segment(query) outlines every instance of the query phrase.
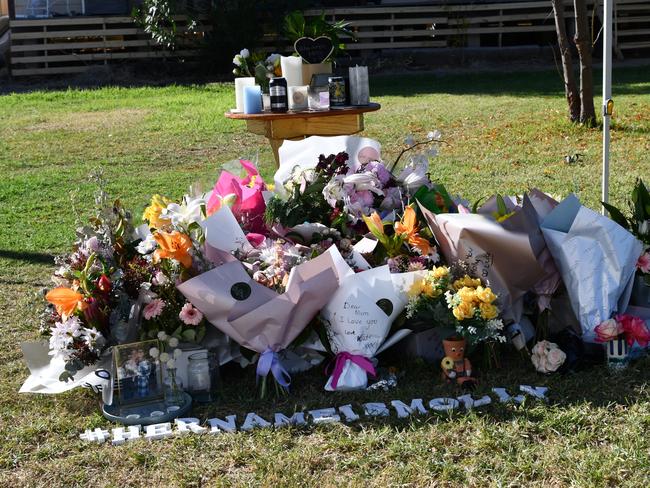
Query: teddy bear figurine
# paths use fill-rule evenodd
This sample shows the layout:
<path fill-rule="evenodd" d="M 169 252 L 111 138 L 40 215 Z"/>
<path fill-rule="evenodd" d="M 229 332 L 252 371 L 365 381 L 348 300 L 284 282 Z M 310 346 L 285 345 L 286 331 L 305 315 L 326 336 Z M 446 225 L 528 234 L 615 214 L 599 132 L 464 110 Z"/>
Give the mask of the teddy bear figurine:
<path fill-rule="evenodd" d="M 472 369 L 471 362 L 465 357 L 466 341 L 464 338 L 450 338 L 443 341 L 443 345 L 445 356 L 441 361 L 441 365 L 443 373 L 443 378 L 450 382 L 455 381 L 459 386 L 472 388 L 476 382 L 476 379 L 472 377 Z"/>

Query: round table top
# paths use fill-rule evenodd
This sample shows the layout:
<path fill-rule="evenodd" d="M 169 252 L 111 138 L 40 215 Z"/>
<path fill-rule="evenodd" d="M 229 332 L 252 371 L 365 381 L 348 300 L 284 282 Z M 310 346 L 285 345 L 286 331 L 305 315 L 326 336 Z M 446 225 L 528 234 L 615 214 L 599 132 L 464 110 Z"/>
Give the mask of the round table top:
<path fill-rule="evenodd" d="M 343 115 L 356 115 L 379 110 L 382 106 L 377 103 L 371 103 L 366 106 L 349 106 L 338 108 L 331 108 L 325 111 L 302 111 L 298 112 L 290 111 L 282 113 L 274 112 L 267 112 L 256 114 L 250 114 L 227 112 L 223 115 L 230 119 L 245 120 L 272 120 L 281 119 L 302 118 L 321 117 Z"/>

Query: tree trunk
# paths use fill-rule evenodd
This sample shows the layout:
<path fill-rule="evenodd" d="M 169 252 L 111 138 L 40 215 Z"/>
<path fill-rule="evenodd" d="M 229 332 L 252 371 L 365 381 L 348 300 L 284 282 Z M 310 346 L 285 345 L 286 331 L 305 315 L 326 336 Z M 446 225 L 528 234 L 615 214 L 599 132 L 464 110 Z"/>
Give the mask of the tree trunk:
<path fill-rule="evenodd" d="M 567 37 L 564 12 L 563 0 L 551 0 L 554 12 L 555 24 L 562 64 L 566 98 L 568 103 L 570 121 L 574 122 L 578 122 L 580 118 L 580 96 L 577 86 L 573 69 L 573 62 L 569 42 Z"/>
<path fill-rule="evenodd" d="M 593 99 L 593 78 L 591 45 L 589 31 L 589 23 L 586 0 L 574 0 L 574 5 L 576 20 L 576 32 L 574 40 L 577 48 L 580 60 L 580 93 L 581 105 L 580 122 L 590 127 L 596 126 L 596 118 Z"/>

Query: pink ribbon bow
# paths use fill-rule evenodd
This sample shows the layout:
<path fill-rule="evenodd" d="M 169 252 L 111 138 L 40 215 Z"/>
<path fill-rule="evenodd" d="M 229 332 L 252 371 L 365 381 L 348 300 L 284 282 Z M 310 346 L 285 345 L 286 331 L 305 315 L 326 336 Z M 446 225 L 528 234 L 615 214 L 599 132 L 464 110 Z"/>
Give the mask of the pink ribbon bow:
<path fill-rule="evenodd" d="M 341 352 L 337 354 L 333 363 L 332 381 L 331 385 L 333 389 L 336 389 L 338 384 L 339 379 L 343 371 L 345 365 L 348 360 L 366 371 L 366 373 L 374 377 L 376 373 L 375 369 L 371 361 L 367 358 L 361 355 L 356 355 L 346 352 Z M 332 368 L 332 363 L 330 363 L 326 370 L 326 374 L 328 374 Z"/>

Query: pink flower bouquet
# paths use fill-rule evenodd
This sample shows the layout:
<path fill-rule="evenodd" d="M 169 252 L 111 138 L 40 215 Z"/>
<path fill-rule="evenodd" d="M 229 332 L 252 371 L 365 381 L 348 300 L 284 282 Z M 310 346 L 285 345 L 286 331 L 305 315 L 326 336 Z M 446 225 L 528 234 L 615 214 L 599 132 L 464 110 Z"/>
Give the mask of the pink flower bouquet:
<path fill-rule="evenodd" d="M 238 221 L 246 231 L 258 233 L 264 233 L 266 229 L 264 222 L 264 213 L 266 206 L 262 192 L 266 190 L 265 184 L 254 164 L 247 160 L 239 160 L 247 174 L 244 178 L 238 177 L 227 171 L 222 171 L 218 180 L 207 203 L 207 212 L 209 216 L 225 205 L 231 206 L 232 211 Z"/>

